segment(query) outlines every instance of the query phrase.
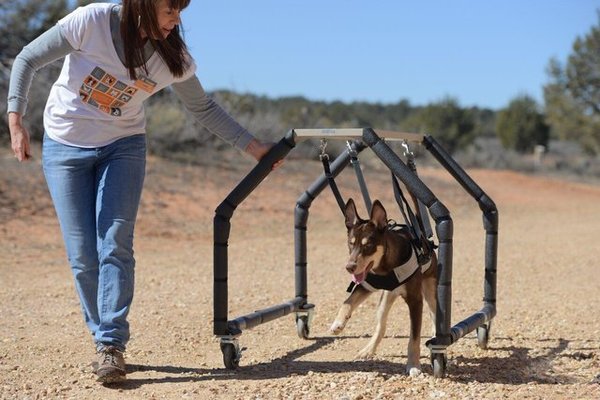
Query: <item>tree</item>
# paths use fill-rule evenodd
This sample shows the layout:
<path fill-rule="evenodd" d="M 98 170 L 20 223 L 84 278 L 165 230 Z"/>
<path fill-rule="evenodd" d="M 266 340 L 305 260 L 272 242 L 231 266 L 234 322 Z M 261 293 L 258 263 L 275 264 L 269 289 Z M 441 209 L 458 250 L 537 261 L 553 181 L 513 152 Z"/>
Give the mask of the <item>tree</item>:
<path fill-rule="evenodd" d="M 587 35 L 576 38 L 565 66 L 555 59 L 550 60 L 548 70 L 550 81 L 544 88 L 544 94 L 547 119 L 551 126 L 553 131 L 559 138 L 575 140 L 581 143 L 585 150 L 592 154 L 600 154 L 600 10 L 598 10 L 598 24 L 593 26 Z"/>
<path fill-rule="evenodd" d="M 413 115 L 408 118 L 403 127 L 405 129 L 430 134 L 436 138 L 443 146 L 447 151 L 451 153 L 459 149 L 464 148 L 474 140 L 475 136 L 475 123 L 473 114 L 470 110 L 461 108 L 456 99 L 449 97 L 439 102 L 430 104 L 423 108 Z"/>
<path fill-rule="evenodd" d="M 14 60 L 23 47 L 53 25 L 69 12 L 67 0 L 1 0 L 0 5 L 0 96 L 3 100 L 7 98 L 10 72 Z M 52 84 L 58 75 L 61 61 L 41 70 L 36 76 L 30 90 L 26 122 L 34 139 L 41 139 L 43 132 L 42 121 L 43 109 L 45 105 L 45 100 Z M 9 136 L 7 123 L 6 106 L 0 108 L 3 123 L 0 123 L 0 137 L 6 140 Z"/>
<path fill-rule="evenodd" d="M 4 65 L 5 61 L 14 59 L 23 47 L 46 30 L 51 27 L 61 18 L 66 15 L 68 11 L 67 0 L 4 0 L 0 5 L 0 57 Z"/>
<path fill-rule="evenodd" d="M 531 152 L 536 145 L 547 145 L 549 137 L 549 128 L 544 120 L 544 116 L 538 109 L 538 105 L 534 99 L 526 95 L 521 95 L 512 100 L 506 109 L 501 110 L 498 114 L 496 129 L 498 137 L 505 148 L 513 149 L 521 153 Z"/>

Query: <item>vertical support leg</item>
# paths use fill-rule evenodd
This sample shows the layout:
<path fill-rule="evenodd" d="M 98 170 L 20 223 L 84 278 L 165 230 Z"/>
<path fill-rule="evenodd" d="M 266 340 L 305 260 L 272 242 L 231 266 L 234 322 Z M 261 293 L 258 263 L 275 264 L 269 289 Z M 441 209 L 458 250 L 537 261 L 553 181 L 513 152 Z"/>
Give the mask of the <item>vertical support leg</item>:
<path fill-rule="evenodd" d="M 272 167 L 275 162 L 284 158 L 295 145 L 292 132 L 289 133 L 268 151 L 258 163 L 229 194 L 216 209 L 213 222 L 214 240 L 214 258 L 213 263 L 214 282 L 213 286 L 214 332 L 218 336 L 237 335 L 242 332 L 231 331 L 228 322 L 228 254 L 227 249 L 231 226 L 230 220 L 237 206 L 244 201 L 247 197 L 266 177 L 272 171 Z"/>
<path fill-rule="evenodd" d="M 307 298 L 307 223 L 309 211 L 305 204 L 297 203 L 295 211 L 295 224 L 294 228 L 295 240 L 295 293 L 296 297 L 300 297 Z"/>

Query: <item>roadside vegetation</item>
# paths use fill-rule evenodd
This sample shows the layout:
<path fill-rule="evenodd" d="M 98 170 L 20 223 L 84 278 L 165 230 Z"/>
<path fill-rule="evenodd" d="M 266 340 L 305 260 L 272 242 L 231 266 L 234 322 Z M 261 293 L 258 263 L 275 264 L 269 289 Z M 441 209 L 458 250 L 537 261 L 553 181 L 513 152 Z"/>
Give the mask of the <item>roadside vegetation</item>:
<path fill-rule="evenodd" d="M 456 98 L 447 97 L 426 105 L 414 105 L 405 99 L 392 104 L 357 102 L 349 103 L 316 101 L 301 97 L 270 98 L 225 90 L 209 93 L 243 125 L 263 138 L 278 141 L 290 128 L 367 127 L 431 134 L 466 167 L 499 168 L 562 174 L 580 178 L 600 178 L 600 41 L 600 10 L 597 21 L 584 36 L 576 38 L 567 60 L 550 59 L 547 68 L 548 80 L 544 87 L 544 104 L 540 104 L 527 93 L 519 93 L 502 109 L 494 110 L 486 108 L 462 106 Z M 197 157 L 207 148 L 214 152 L 229 151 L 229 147 L 185 115 L 186 111 L 173 93 L 167 89 L 147 103 L 149 148 L 154 155 L 192 163 L 210 163 L 213 157 Z M 87 4 L 91 1 L 43 0 L 5 0 L 0 5 L 0 97 L 6 99 L 11 66 L 20 49 L 76 6 Z M 59 72 L 62 60 L 42 69 L 35 77 L 30 94 L 27 122 L 34 141 L 39 141 L 43 134 L 42 115 L 48 91 Z M 318 144 L 310 141 L 300 145 L 293 153 L 294 157 L 313 158 L 318 151 Z M 5 109 L 1 109 L 3 122 L 0 126 L 0 141 L 5 145 L 9 138 Z"/>

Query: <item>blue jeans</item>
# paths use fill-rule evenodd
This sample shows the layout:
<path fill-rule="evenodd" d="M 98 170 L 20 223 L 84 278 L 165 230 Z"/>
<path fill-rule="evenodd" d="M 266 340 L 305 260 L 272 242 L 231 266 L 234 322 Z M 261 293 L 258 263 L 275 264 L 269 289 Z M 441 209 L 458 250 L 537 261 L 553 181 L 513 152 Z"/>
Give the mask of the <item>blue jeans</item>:
<path fill-rule="evenodd" d="M 134 227 L 144 181 L 146 149 L 145 135 L 140 134 L 123 138 L 107 146 L 96 148 L 79 148 L 61 144 L 44 135 L 43 146 L 43 170 L 59 221 L 68 257 L 85 320 L 97 346 L 112 345 L 123 351 L 130 336 L 127 316 L 133 299 L 135 262 L 133 248 Z"/>

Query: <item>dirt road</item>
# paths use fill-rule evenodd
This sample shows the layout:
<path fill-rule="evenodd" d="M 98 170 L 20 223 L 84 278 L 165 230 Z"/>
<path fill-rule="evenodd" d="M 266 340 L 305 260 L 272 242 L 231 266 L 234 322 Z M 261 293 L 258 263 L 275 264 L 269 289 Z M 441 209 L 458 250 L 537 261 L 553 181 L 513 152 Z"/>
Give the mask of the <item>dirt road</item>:
<path fill-rule="evenodd" d="M 364 346 L 373 330 L 375 295 L 357 311 L 339 338 L 327 332 L 349 282 L 343 267 L 346 255 L 345 228 L 332 194 L 324 192 L 311 207 L 308 237 L 309 301 L 317 306 L 310 339 L 298 339 L 292 315 L 244 332 L 239 343 L 245 348 L 238 372 L 224 369 L 218 340 L 212 333 L 212 220 L 215 208 L 252 165 L 246 159 L 233 169 L 180 165 L 151 158 L 136 233 L 136 294 L 130 317 L 132 336 L 125 359 L 129 365 L 128 382 L 108 388 L 96 383 L 90 369 L 95 349 L 84 326 L 54 213 L 42 177 L 39 161 L 20 166 L 4 151 L 0 160 L 0 399 L 411 399 L 600 399 L 600 279 L 598 273 L 600 253 L 600 187 L 502 171 L 467 171 L 498 205 L 500 220 L 498 274 L 498 315 L 494 320 L 488 351 L 479 349 L 473 333 L 448 348 L 449 365 L 446 379 L 434 379 L 424 341 L 429 330 L 427 318 L 423 335 L 422 354 L 423 374 L 413 379 L 405 375 L 408 315 L 402 301 L 395 305 L 387 333 L 374 360 L 353 361 L 354 354 Z M 293 298 L 294 291 L 293 209 L 297 198 L 321 171 L 318 162 L 290 161 L 270 176 L 234 213 L 229 246 L 229 314 L 234 317 Z M 455 227 L 452 319 L 457 322 L 482 307 L 483 289 L 483 229 L 479 209 L 444 170 L 423 167 L 419 174 L 451 212 Z M 372 197 L 381 199 L 398 220 L 387 173 L 366 162 L 365 171 Z M 338 180 L 344 196 L 359 196 L 349 170 Z"/>

